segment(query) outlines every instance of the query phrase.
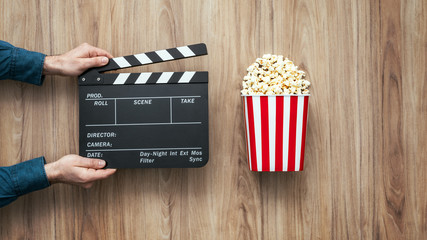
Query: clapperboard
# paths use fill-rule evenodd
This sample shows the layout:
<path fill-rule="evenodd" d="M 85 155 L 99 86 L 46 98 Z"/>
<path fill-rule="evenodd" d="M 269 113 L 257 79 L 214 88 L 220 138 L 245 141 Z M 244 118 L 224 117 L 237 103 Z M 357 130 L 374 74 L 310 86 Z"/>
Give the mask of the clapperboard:
<path fill-rule="evenodd" d="M 208 54 L 205 43 L 185 46 L 121 57 L 112 58 L 106 66 L 90 69 L 79 76 L 79 144 L 81 156 L 104 159 L 107 163 L 107 168 L 144 168 L 148 167 L 163 168 L 180 167 L 178 168 L 199 167 L 206 165 L 209 156 L 208 145 L 208 72 L 189 71 L 183 72 L 105 73 L 102 72 L 198 56 Z"/>

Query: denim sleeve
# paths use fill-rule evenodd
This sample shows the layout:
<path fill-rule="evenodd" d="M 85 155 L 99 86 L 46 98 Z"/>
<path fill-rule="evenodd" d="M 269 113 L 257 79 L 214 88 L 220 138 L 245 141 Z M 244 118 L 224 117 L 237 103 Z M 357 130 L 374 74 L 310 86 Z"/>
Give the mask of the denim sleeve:
<path fill-rule="evenodd" d="M 41 157 L 30 160 L 8 167 L 0 167 L 0 207 L 7 205 L 15 200 L 20 196 L 25 194 L 48 187 L 50 184 L 47 178 L 44 166 L 46 162 L 45 161 L 44 157 Z"/>
<path fill-rule="evenodd" d="M 46 55 L 36 52 L 30 51 L 20 48 L 14 46 L 4 41 L 0 41 L 0 80 L 8 79 L 21 81 L 37 85 L 41 85 L 43 83 L 44 77 L 42 74 L 44 61 Z"/>

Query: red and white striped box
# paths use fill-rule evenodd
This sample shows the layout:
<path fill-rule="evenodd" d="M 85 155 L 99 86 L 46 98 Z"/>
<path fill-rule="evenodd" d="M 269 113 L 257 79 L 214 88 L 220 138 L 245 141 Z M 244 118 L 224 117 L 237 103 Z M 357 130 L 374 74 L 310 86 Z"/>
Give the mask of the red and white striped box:
<path fill-rule="evenodd" d="M 302 94 L 300 95 L 243 95 L 245 119 L 246 144 L 248 156 L 248 163 L 251 171 L 265 171 L 269 172 L 278 171 L 302 171 L 304 163 L 304 156 L 307 121 L 309 94 Z"/>

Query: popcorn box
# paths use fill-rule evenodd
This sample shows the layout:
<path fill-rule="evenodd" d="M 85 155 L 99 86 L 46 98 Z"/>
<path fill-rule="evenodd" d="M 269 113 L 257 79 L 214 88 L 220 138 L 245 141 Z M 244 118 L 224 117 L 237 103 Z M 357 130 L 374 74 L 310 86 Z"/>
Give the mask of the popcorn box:
<path fill-rule="evenodd" d="M 251 171 L 268 172 L 302 171 L 304 163 L 304 156 L 307 121 L 309 94 L 302 94 L 298 95 L 242 95 L 244 104 L 246 145 L 249 168 Z"/>

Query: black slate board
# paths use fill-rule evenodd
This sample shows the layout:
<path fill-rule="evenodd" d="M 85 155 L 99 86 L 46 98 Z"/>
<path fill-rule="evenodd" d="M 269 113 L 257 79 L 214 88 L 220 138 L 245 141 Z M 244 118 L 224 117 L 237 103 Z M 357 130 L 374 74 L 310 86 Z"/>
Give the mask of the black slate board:
<path fill-rule="evenodd" d="M 145 79 L 141 85 L 142 74 L 100 74 L 95 71 L 90 71 L 79 77 L 79 144 L 81 156 L 104 159 L 107 163 L 107 168 L 179 168 L 200 167 L 206 164 L 209 156 L 208 91 L 208 72 L 160 73 L 146 73 Z"/>

